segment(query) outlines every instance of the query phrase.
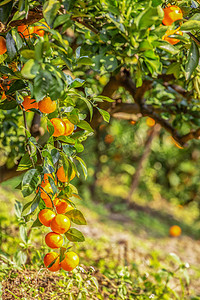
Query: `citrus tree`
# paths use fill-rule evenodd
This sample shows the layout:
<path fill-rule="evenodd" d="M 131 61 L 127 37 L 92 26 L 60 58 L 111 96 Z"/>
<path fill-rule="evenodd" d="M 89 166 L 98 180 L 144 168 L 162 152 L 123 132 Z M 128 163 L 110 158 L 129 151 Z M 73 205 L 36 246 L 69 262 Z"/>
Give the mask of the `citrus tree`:
<path fill-rule="evenodd" d="M 60 249 L 60 253 L 54 252 L 47 253 L 44 259 L 45 266 L 51 271 L 56 271 L 62 268 L 68 271 L 73 270 L 79 263 L 78 255 L 70 250 L 69 242 L 84 242 L 84 235 L 71 224 L 86 225 L 85 216 L 75 207 L 74 200 L 79 197 L 77 188 L 71 182 L 74 177 L 87 176 L 87 167 L 80 154 L 84 149 L 84 141 L 98 129 L 102 121 L 109 122 L 110 116 L 133 121 L 140 117 L 150 117 L 150 124 L 155 123 L 170 133 L 175 143 L 181 147 L 186 147 L 189 140 L 199 139 L 200 133 L 199 122 L 200 110 L 199 100 L 200 92 L 199 45 L 198 34 L 200 27 L 199 1 L 170 1 L 154 0 L 150 1 L 112 0 L 74 0 L 53 0 L 23 1 L 5 0 L 0 2 L 0 48 L 1 100 L 0 104 L 1 132 L 1 156 L 0 179 L 3 181 L 24 172 L 19 188 L 24 197 L 32 196 L 32 200 L 26 203 L 21 210 L 21 216 L 24 223 L 32 220 L 32 227 L 46 226 L 52 229 L 45 237 L 46 245 L 53 249 Z"/>

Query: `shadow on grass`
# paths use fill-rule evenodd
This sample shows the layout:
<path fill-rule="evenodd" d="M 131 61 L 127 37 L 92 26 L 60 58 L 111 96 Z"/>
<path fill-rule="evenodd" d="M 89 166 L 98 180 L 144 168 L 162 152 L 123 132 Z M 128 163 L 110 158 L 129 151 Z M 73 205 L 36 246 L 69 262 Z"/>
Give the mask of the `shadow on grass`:
<path fill-rule="evenodd" d="M 98 200 L 98 191 L 96 194 L 98 201 L 94 202 L 104 205 L 108 212 L 109 212 L 109 216 L 100 215 L 100 221 L 106 221 L 109 219 L 118 223 L 126 228 L 136 234 L 143 235 L 143 236 L 147 235 L 154 238 L 161 238 L 169 236 L 169 228 L 173 225 L 177 225 L 181 227 L 183 235 L 187 235 L 192 238 L 196 240 L 200 239 L 200 230 L 195 229 L 195 224 L 191 225 L 186 224 L 183 219 L 182 221 L 178 220 L 172 215 L 164 211 L 153 209 L 148 206 L 144 206 L 134 203 L 127 204 L 123 198 L 118 197 L 105 193 L 101 189 L 100 197 Z M 106 204 L 104 203 L 106 198 Z"/>

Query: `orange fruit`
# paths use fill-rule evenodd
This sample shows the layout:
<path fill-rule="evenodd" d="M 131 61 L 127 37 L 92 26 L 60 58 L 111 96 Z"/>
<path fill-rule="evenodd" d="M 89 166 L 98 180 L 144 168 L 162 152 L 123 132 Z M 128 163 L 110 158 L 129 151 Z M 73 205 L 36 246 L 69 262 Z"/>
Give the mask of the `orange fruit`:
<path fill-rule="evenodd" d="M 25 95 L 24 100 L 22 103 L 23 107 L 24 107 L 25 111 L 31 111 L 29 110 L 33 108 L 38 109 L 38 104 L 35 99 L 31 99 L 31 98 L 30 96 L 26 96 Z"/>
<path fill-rule="evenodd" d="M 180 236 L 182 231 L 180 227 L 176 225 L 174 225 L 171 227 L 170 228 L 169 232 L 170 236 L 175 237 L 176 237 Z"/>
<path fill-rule="evenodd" d="M 66 118 L 64 118 L 63 121 L 65 123 L 66 127 L 65 134 L 63 135 L 67 136 L 71 134 L 72 134 L 72 133 L 74 130 L 74 124 L 73 124 Z"/>
<path fill-rule="evenodd" d="M 73 207 L 64 200 L 59 200 L 55 205 L 57 213 L 60 214 L 64 214 L 69 211 L 74 209 Z"/>
<path fill-rule="evenodd" d="M 48 198 L 44 198 L 43 201 L 44 201 L 47 208 L 52 208 L 53 207 L 52 202 L 49 196 Z"/>
<path fill-rule="evenodd" d="M 50 198 L 48 194 L 53 193 L 52 187 L 51 186 L 49 182 L 47 181 L 42 181 L 41 185 L 39 185 L 41 186 L 37 188 L 36 192 L 40 191 L 39 190 L 41 191 L 41 195 L 40 195 L 43 200 L 49 198 Z"/>
<path fill-rule="evenodd" d="M 52 101 L 50 97 L 46 97 L 38 103 L 38 107 L 41 112 L 44 113 L 51 113 L 55 111 L 57 106 L 56 105 L 56 101 Z"/>
<path fill-rule="evenodd" d="M 132 120 L 130 122 L 131 125 L 135 125 L 136 123 L 136 121 Z"/>
<path fill-rule="evenodd" d="M 43 29 L 46 27 L 46 28 L 50 28 L 49 27 L 46 22 L 42 22 L 41 25 L 35 26 L 34 27 L 34 33 L 42 37 L 44 36 L 45 32 Z"/>
<path fill-rule="evenodd" d="M 50 176 L 53 180 L 54 179 L 53 175 L 49 173 L 45 173 L 44 176 L 44 182 L 49 182 L 49 178 Z"/>
<path fill-rule="evenodd" d="M 173 25 L 172 24 L 172 23 L 183 18 L 183 14 L 181 10 L 178 6 L 174 5 L 170 5 L 172 6 L 167 6 L 167 7 L 163 9 L 164 13 L 164 17 L 162 23 L 167 26 Z"/>
<path fill-rule="evenodd" d="M 181 35 L 182 37 L 183 33 L 182 31 L 179 31 L 180 27 L 175 30 L 172 30 L 168 29 L 165 34 L 162 38 L 164 40 L 168 42 L 173 45 L 177 44 L 180 40 L 175 38 L 171 38 L 168 36 L 176 34 L 179 35 Z"/>
<path fill-rule="evenodd" d="M 67 271 L 71 271 L 78 266 L 79 262 L 79 258 L 77 254 L 75 252 L 71 251 L 70 251 L 66 253 L 65 252 L 65 256 L 64 260 L 62 260 L 60 264 L 63 269 Z"/>
<path fill-rule="evenodd" d="M 27 40 L 27 38 L 31 38 L 33 35 L 34 31 L 34 27 L 33 26 L 23 25 L 25 24 L 18 26 L 18 31 L 20 35 L 23 39 L 24 36 Z"/>
<path fill-rule="evenodd" d="M 55 217 L 56 216 L 55 212 L 51 211 L 53 210 L 48 209 L 44 209 L 40 211 L 38 215 L 39 220 L 44 226 L 49 227 L 50 227 L 51 222 Z"/>
<path fill-rule="evenodd" d="M 155 125 L 155 120 L 149 117 L 146 119 L 146 122 L 147 126 L 152 127 Z"/>
<path fill-rule="evenodd" d="M 114 141 L 114 137 L 112 135 L 108 134 L 107 136 L 106 134 L 104 141 L 106 142 L 104 143 L 110 144 Z"/>
<path fill-rule="evenodd" d="M 49 252 L 51 253 L 47 253 L 44 258 L 44 264 L 48 269 L 48 270 L 53 272 L 58 271 L 61 267 L 59 259 L 59 254 L 55 252 Z M 55 259 L 55 263 L 49 268 L 48 267 Z"/>
<path fill-rule="evenodd" d="M 7 53 L 6 41 L 4 37 L 2 36 L 0 36 L 0 55 L 3 55 L 6 51 Z"/>
<path fill-rule="evenodd" d="M 49 232 L 45 237 L 45 242 L 47 245 L 49 247 L 53 249 L 59 248 L 62 247 L 63 242 L 63 238 L 60 234 L 53 232 Z"/>
<path fill-rule="evenodd" d="M 63 166 L 62 166 L 60 167 L 59 168 L 57 172 L 57 176 L 58 180 L 62 182 L 66 182 L 70 181 L 74 178 L 76 174 L 74 170 L 72 170 L 72 173 L 69 181 L 67 174 L 66 176 L 65 173 Z"/>
<path fill-rule="evenodd" d="M 50 226 L 53 232 L 60 233 L 58 234 L 63 234 L 68 231 L 68 230 L 70 227 L 70 222 L 69 218 L 62 214 L 59 214 L 55 216 L 52 220 Z"/>
<path fill-rule="evenodd" d="M 53 118 L 50 120 L 52 124 L 54 127 L 54 131 L 53 136 L 56 137 L 66 134 L 65 133 L 66 128 L 65 124 L 62 119 L 58 118 Z"/>

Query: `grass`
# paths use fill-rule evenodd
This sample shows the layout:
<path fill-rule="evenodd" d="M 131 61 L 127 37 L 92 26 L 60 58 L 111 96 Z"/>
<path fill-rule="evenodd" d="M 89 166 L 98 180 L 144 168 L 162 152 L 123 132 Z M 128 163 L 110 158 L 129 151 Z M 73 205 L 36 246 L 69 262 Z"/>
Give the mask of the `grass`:
<path fill-rule="evenodd" d="M 136 209 L 128 210 L 121 200 L 120 195 L 116 195 L 118 200 L 112 209 L 104 203 L 96 203 L 90 200 L 89 192 L 86 188 L 82 189 L 82 199 L 78 206 L 88 220 L 88 225 L 80 228 L 86 238 L 86 242 L 77 244 L 73 249 L 80 255 L 81 268 L 69 273 L 63 271 L 53 274 L 44 269 L 42 262 L 43 256 L 48 250 L 44 243 L 44 237 L 48 229 L 33 229 L 27 245 L 20 239 L 19 224 L 14 212 L 14 200 L 24 201 L 19 192 L 12 189 L 19 181 L 15 179 L 3 184 L 0 188 L 2 209 L 0 213 L 1 227 L 1 239 L 0 258 L 2 263 L 0 269 L 0 277 L 3 281 L 2 292 L 4 299 L 59 299 L 75 299 L 149 299 L 155 294 L 154 299 L 168 300 L 175 299 L 200 299 L 200 272 L 198 268 L 200 253 L 199 246 L 196 240 L 199 236 L 198 225 L 196 221 L 195 207 L 192 205 L 186 209 L 179 207 L 175 204 L 167 204 L 162 198 L 157 204 L 149 203 L 136 204 Z M 183 235 L 179 238 L 170 238 L 168 234 L 169 226 L 175 222 L 183 228 Z M 28 253 L 28 264 L 20 268 L 17 264 L 16 253 Z M 106 193 L 100 196 L 107 198 Z M 197 229 L 193 230 L 196 223 Z M 91 270 L 90 266 L 96 268 Z"/>

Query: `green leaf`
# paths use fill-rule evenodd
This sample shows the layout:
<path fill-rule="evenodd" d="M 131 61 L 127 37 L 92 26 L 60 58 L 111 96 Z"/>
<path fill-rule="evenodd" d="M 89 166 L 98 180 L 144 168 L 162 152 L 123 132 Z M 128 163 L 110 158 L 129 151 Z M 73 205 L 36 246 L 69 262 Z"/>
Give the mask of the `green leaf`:
<path fill-rule="evenodd" d="M 16 29 L 12 29 L 11 31 L 13 39 L 14 39 L 16 45 L 18 50 L 19 50 L 21 49 L 23 45 L 23 41 L 21 37 Z"/>
<path fill-rule="evenodd" d="M 29 59 L 24 65 L 21 71 L 22 76 L 27 79 L 33 79 L 35 78 L 37 73 L 39 73 L 40 66 L 39 65 L 34 59 Z"/>
<path fill-rule="evenodd" d="M 35 51 L 34 50 L 24 49 L 22 50 L 20 51 L 22 52 L 20 52 L 23 57 L 27 59 L 34 59 L 35 57 Z"/>
<path fill-rule="evenodd" d="M 20 80 L 16 80 L 10 87 L 8 91 L 5 93 L 8 95 L 13 93 L 19 90 L 21 90 L 25 88 L 26 87 L 26 83 L 25 85 L 24 81 Z"/>
<path fill-rule="evenodd" d="M 31 227 L 32 228 L 34 228 L 43 226 L 43 224 L 39 221 L 38 216 L 37 218 L 33 223 Z"/>
<path fill-rule="evenodd" d="M 186 76 L 185 74 L 186 80 L 189 80 L 192 74 L 198 65 L 199 61 L 199 50 L 195 42 L 193 41 L 192 40 L 191 46 L 188 57 L 185 70 L 186 72 Z"/>
<path fill-rule="evenodd" d="M 72 138 L 70 138 L 66 136 L 61 136 L 56 139 L 65 143 L 71 144 L 75 144 L 75 140 Z"/>
<path fill-rule="evenodd" d="M 17 171 L 22 171 L 30 168 L 31 166 L 32 168 L 32 163 L 28 153 L 25 153 L 25 154 L 20 161 L 19 165 L 18 166 Z"/>
<path fill-rule="evenodd" d="M 186 22 L 181 26 L 180 30 L 183 31 L 198 30 L 200 29 L 200 21 L 196 20 L 190 20 Z"/>
<path fill-rule="evenodd" d="M 24 225 L 20 225 L 19 228 L 20 238 L 21 236 L 22 241 L 26 244 L 28 240 L 27 231 L 25 226 Z"/>
<path fill-rule="evenodd" d="M 80 87 L 84 84 L 85 81 L 81 79 L 77 78 L 73 80 L 69 87 L 71 88 L 75 88 Z"/>
<path fill-rule="evenodd" d="M 87 176 L 87 167 L 85 163 L 80 157 L 76 156 L 75 158 L 79 161 L 80 164 L 84 174 L 86 180 Z"/>
<path fill-rule="evenodd" d="M 6 38 L 6 45 L 8 54 L 11 60 L 12 59 L 13 59 L 17 53 L 16 47 L 15 46 L 15 42 L 11 34 L 9 33 L 7 33 Z"/>
<path fill-rule="evenodd" d="M 15 76 L 15 73 L 12 71 L 13 70 L 5 66 L 0 66 L 0 73 L 4 74 L 9 75 Z"/>
<path fill-rule="evenodd" d="M 13 109 L 16 107 L 17 107 L 18 104 L 17 103 L 15 100 L 11 100 L 5 99 L 5 100 L 0 102 L 0 109 L 4 110 L 8 110 Z"/>
<path fill-rule="evenodd" d="M 47 23 L 51 28 L 53 24 L 53 23 L 58 12 L 58 9 L 59 11 L 61 5 L 59 1 L 51 0 L 47 1 L 46 1 L 43 6 L 43 13 L 44 17 L 47 22 Z"/>
<path fill-rule="evenodd" d="M 83 97 L 79 98 L 84 101 L 86 104 L 89 110 L 90 114 L 90 121 L 92 119 L 93 113 L 93 108 L 89 100 Z"/>
<path fill-rule="evenodd" d="M 97 107 L 98 110 L 102 116 L 105 122 L 106 121 L 108 124 L 110 120 L 110 114 L 106 111 Z"/>
<path fill-rule="evenodd" d="M 169 53 L 173 55 L 177 54 L 180 50 L 175 47 L 169 43 L 161 42 L 163 43 L 157 46 L 157 47 L 162 50 L 164 50 Z"/>
<path fill-rule="evenodd" d="M 149 7 L 142 12 L 138 15 L 135 21 L 137 26 L 140 30 L 145 29 L 147 30 L 150 27 L 154 24 L 161 24 L 162 20 L 164 16 L 164 13 L 162 8 L 160 7 L 162 6 L 159 6 L 155 7 Z"/>
<path fill-rule="evenodd" d="M 10 0 L 9 3 L 7 3 L 3 5 L 1 1 L 0 6 L 0 22 L 2 22 L 4 24 L 8 21 L 12 7 L 13 3 L 13 0 Z"/>
<path fill-rule="evenodd" d="M 23 177 L 22 182 L 22 193 L 24 197 L 26 197 L 33 193 L 38 185 L 40 178 L 39 173 L 37 169 L 32 169 L 28 171 L 27 171 Z"/>
<path fill-rule="evenodd" d="M 64 261 L 65 255 L 65 253 L 67 249 L 68 248 L 62 247 L 60 249 L 60 263 L 63 259 Z"/>
<path fill-rule="evenodd" d="M 2 6 L 12 1 L 13 0 L 5 0 L 1 2 L 0 5 L 1 6 Z"/>
<path fill-rule="evenodd" d="M 114 102 L 116 101 L 108 97 L 101 95 L 98 96 L 94 98 L 97 98 L 102 99 L 104 101 L 110 102 Z"/>
<path fill-rule="evenodd" d="M 112 72 L 118 67 L 118 62 L 115 56 L 111 55 L 107 55 L 99 61 L 102 63 L 103 63 L 104 66 L 107 71 Z"/>
<path fill-rule="evenodd" d="M 175 62 L 175 63 L 170 64 L 168 67 L 168 68 L 166 72 L 166 74 L 172 74 L 176 77 L 174 78 L 179 78 L 180 73 L 181 69 L 181 67 L 180 63 Z"/>
<path fill-rule="evenodd" d="M 52 83 L 53 79 L 51 73 L 45 70 L 40 70 L 39 74 L 35 77 L 34 81 L 34 85 L 33 90 L 36 101 L 40 101 L 41 100 L 46 96 L 48 91 L 49 91 L 50 85 Z"/>
<path fill-rule="evenodd" d="M 89 124 L 89 123 L 83 120 L 81 121 L 76 125 L 80 128 L 86 130 L 89 132 L 93 132 L 94 131 L 90 125 Z"/>
<path fill-rule="evenodd" d="M 61 25 L 68 23 L 70 26 L 72 23 L 72 22 L 70 18 L 72 16 L 69 14 L 65 14 L 63 15 L 59 15 L 55 20 L 53 26 L 55 28 Z"/>
<path fill-rule="evenodd" d="M 72 222 L 78 225 L 86 225 L 87 223 L 82 213 L 80 213 L 82 212 L 76 209 L 72 209 L 74 210 L 71 210 L 64 214 L 72 221 Z"/>
<path fill-rule="evenodd" d="M 85 240 L 85 239 L 82 233 L 78 230 L 74 228 L 70 228 L 65 234 L 65 235 L 69 241 L 74 242 L 84 242 Z"/>
<path fill-rule="evenodd" d="M 84 57 L 80 57 L 77 61 L 77 65 L 79 66 L 84 65 L 92 65 L 93 63 L 92 59 L 86 56 L 82 56 Z"/>

